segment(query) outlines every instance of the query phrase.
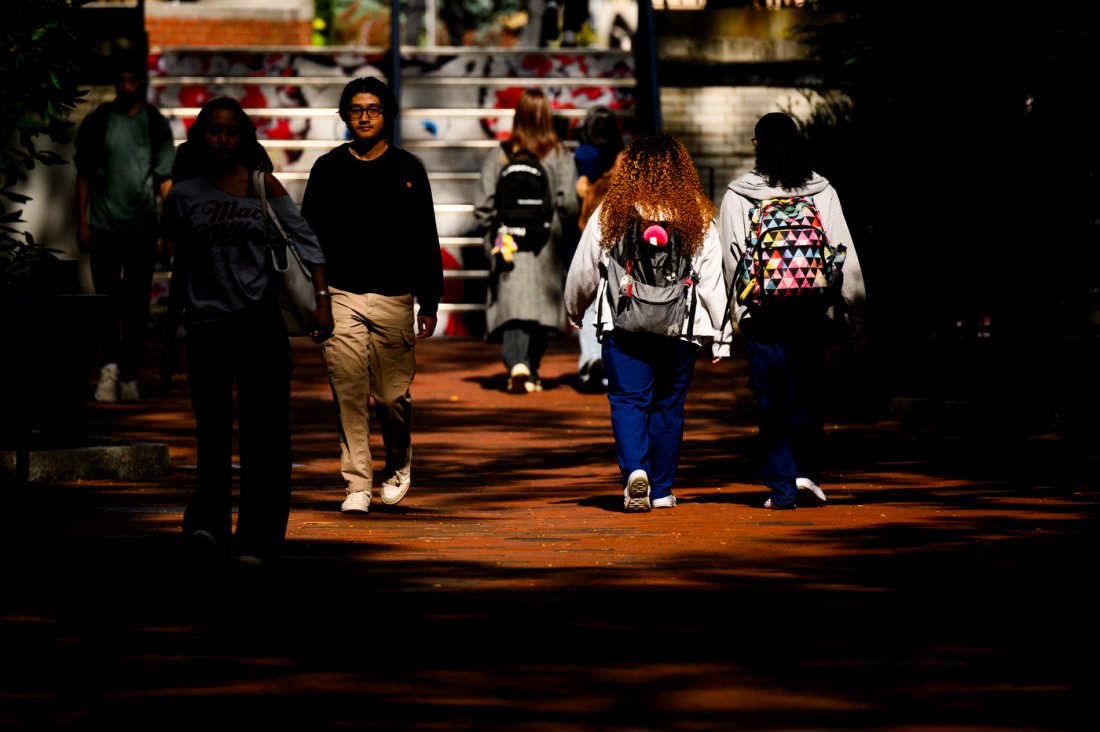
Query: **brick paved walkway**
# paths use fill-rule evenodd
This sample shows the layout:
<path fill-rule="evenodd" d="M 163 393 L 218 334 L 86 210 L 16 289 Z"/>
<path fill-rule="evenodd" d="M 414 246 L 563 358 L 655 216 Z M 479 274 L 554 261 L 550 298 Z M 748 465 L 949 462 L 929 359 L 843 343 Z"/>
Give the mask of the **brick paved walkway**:
<path fill-rule="evenodd" d="M 827 438 L 834 455 L 826 507 L 777 513 L 751 507 L 763 495 L 752 470 L 752 408 L 741 359 L 697 366 L 675 510 L 623 515 L 606 398 L 574 390 L 575 341 L 554 341 L 543 371 L 546 392 L 523 396 L 507 395 L 496 347 L 465 339 L 434 339 L 419 346 L 420 372 L 414 384 L 414 486 L 402 505 L 344 517 L 331 400 L 316 348 L 297 342 L 294 415 L 297 464 L 286 569 L 273 579 L 192 577 L 185 571 L 178 526 L 194 474 L 191 417 L 183 377 L 138 405 L 90 405 L 93 431 L 169 444 L 174 471 L 163 478 L 134 483 L 97 481 L 7 490 L 0 523 L 5 571 L 0 603 L 0 640 L 6 677 L 0 692 L 0 727 L 32 729 L 213 727 L 218 720 L 287 729 L 471 730 L 1073 730 L 1089 728 L 1096 683 L 1095 569 L 1097 500 L 1096 455 L 1075 454 L 1055 435 L 1019 435 L 986 423 L 968 431 L 893 423 L 835 400 Z"/>

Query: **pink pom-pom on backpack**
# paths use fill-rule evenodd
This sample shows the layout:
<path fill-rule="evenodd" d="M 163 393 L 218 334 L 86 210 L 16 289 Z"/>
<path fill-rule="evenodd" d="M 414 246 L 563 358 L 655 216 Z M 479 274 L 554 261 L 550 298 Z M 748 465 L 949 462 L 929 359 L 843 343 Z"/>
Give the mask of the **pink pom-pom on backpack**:
<path fill-rule="evenodd" d="M 664 228 L 658 225 L 652 225 L 643 232 L 643 240 L 654 246 L 665 246 L 668 241 L 668 235 Z"/>

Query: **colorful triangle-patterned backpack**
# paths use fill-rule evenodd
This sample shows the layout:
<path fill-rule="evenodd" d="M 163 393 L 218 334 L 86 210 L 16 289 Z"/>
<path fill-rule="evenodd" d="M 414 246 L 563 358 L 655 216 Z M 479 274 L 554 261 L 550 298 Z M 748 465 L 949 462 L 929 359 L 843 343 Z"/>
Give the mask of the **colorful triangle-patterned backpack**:
<path fill-rule="evenodd" d="M 812 196 L 796 196 L 758 201 L 751 209 L 745 251 L 739 262 L 735 284 L 739 303 L 757 307 L 769 301 L 787 300 L 791 302 L 825 297 L 839 284 L 846 246 L 842 244 L 834 247 L 830 244 Z"/>

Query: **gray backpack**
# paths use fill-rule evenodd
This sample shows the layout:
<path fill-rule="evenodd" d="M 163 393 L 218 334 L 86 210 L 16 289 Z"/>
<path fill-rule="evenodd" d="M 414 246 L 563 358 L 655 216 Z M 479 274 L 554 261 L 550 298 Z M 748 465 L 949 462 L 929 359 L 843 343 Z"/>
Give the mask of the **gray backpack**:
<path fill-rule="evenodd" d="M 606 281 L 605 296 L 597 305 L 596 327 L 601 339 L 604 333 L 603 325 L 610 316 L 616 330 L 672 337 L 692 334 L 697 299 L 695 288 L 696 273 L 692 270 L 691 259 L 680 252 L 681 239 L 677 231 L 669 231 L 664 223 L 647 226 L 637 218 L 629 228 L 626 236 L 612 248 L 607 266 L 601 265 L 601 277 Z"/>

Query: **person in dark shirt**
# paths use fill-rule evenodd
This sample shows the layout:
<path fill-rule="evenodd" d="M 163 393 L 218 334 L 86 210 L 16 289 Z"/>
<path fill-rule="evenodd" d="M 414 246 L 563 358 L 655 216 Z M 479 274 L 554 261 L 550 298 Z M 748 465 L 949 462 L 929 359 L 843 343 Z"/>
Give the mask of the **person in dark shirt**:
<path fill-rule="evenodd" d="M 100 105 L 82 122 L 75 141 L 77 236 L 79 249 L 88 254 L 95 292 L 109 296 L 106 316 L 98 325 L 99 357 L 102 364 L 94 397 L 100 402 L 139 401 L 139 372 L 144 353 L 150 309 L 150 295 L 158 252 L 157 209 L 170 190 L 174 150 L 173 134 L 169 124 L 157 108 L 146 101 L 147 59 L 141 54 L 122 52 L 113 60 L 116 97 Z"/>
<path fill-rule="evenodd" d="M 302 213 L 319 239 L 325 255 L 335 328 L 334 336 L 322 344 L 329 377 L 338 410 L 341 445 L 341 472 L 347 494 L 340 510 L 346 513 L 368 513 L 376 472 L 369 445 L 369 403 L 372 398 L 385 449 L 385 469 L 379 474 L 380 496 L 384 505 L 398 504 L 411 485 L 411 386 L 415 373 L 415 339 L 431 337 L 437 325 L 437 307 L 443 291 L 442 261 L 430 183 L 422 163 L 412 154 L 388 143 L 389 132 L 397 123 L 397 101 L 388 86 L 378 78 L 366 77 L 349 81 L 342 93 L 338 113 L 347 125 L 352 139 L 321 156 L 312 167 L 302 202 Z"/>

